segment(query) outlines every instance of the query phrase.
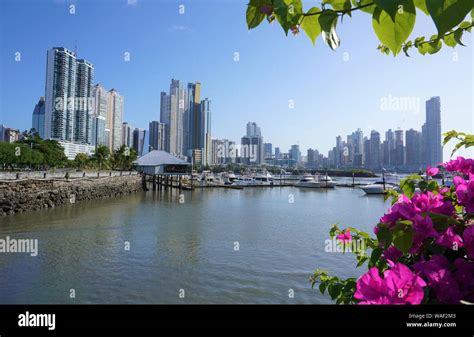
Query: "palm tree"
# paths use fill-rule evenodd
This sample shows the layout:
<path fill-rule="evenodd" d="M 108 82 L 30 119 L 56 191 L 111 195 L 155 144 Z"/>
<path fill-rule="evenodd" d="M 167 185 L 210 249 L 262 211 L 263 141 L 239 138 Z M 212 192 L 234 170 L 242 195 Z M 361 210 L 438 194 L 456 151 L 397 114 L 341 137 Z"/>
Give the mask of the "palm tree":
<path fill-rule="evenodd" d="M 107 161 L 110 155 L 110 152 L 108 147 L 104 145 L 98 145 L 92 157 L 94 160 L 98 162 L 99 166 L 99 171 L 101 171 L 103 163 Z"/>

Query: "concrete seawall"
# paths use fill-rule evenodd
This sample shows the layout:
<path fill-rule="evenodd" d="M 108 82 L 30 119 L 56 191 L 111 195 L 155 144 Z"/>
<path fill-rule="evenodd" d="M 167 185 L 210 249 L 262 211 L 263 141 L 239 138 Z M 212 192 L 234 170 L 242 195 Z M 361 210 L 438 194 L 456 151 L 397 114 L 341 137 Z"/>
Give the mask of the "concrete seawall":
<path fill-rule="evenodd" d="M 88 200 L 120 196 L 142 191 L 141 175 L 133 175 L 131 176 L 123 176 L 96 178 L 85 178 L 65 180 L 60 180 L 54 179 L 49 180 L 33 179 L 14 181 L 0 181 L 0 216 L 9 215 L 34 210 L 38 210 L 50 208 L 66 204 L 70 204 Z"/>

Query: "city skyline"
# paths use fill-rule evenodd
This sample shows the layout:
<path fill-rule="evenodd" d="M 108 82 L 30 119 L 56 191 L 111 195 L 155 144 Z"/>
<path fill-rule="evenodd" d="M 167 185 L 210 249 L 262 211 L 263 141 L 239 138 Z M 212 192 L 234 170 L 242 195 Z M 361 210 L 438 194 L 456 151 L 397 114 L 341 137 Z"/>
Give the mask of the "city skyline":
<path fill-rule="evenodd" d="M 354 14 L 354 33 L 340 26 L 346 44 L 336 53 L 328 52 L 319 40 L 314 49 L 298 36 L 281 39 L 280 32 L 270 25 L 259 31 L 248 32 L 243 18 L 229 14 L 245 10 L 245 2 L 228 3 L 229 10 L 197 3 L 187 4 L 185 15 L 178 12 L 179 2 L 164 3 L 159 14 L 151 1 L 139 1 L 133 6 L 127 6 L 125 1 L 112 5 L 80 3 L 74 16 L 68 13 L 68 7 L 66 3 L 44 1 L 43 5 L 49 16 L 67 21 L 69 30 L 62 32 L 40 23 L 30 32 L 25 26 L 6 34 L 1 52 L 2 84 L 0 90 L 0 123 L 13 128 L 30 129 L 32 111 L 44 89 L 45 50 L 58 45 L 77 48 L 79 54 L 94 64 L 96 82 L 110 88 L 117 88 L 126 99 L 124 120 L 135 126 L 146 129 L 150 121 L 159 121 L 160 100 L 159 92 L 168 85 L 170 78 L 178 78 L 185 81 L 205 83 L 207 96 L 213 100 L 213 137 L 238 141 L 242 135 L 241 126 L 251 120 L 259 124 L 265 131 L 265 139 L 286 150 L 296 143 L 302 148 L 317 147 L 324 154 L 332 148 L 334 135 L 351 133 L 357 123 L 367 135 L 372 129 L 385 130 L 389 128 L 418 129 L 424 118 L 422 102 L 433 96 L 442 96 L 443 132 L 453 129 L 464 131 L 472 125 L 471 74 L 464 69 L 472 69 L 472 52 L 469 48 L 443 49 L 437 57 L 414 55 L 410 58 L 389 59 L 375 51 L 376 40 L 369 28 L 357 24 L 360 18 Z M 101 38 L 95 31 L 104 31 L 105 27 L 119 30 L 122 42 L 117 46 Z M 139 24 L 137 32 L 147 32 L 139 44 L 134 40 L 135 33 L 120 27 L 112 21 L 123 18 L 126 25 L 137 25 L 139 16 L 143 23 Z M 210 36 L 216 31 L 214 38 L 206 41 L 208 48 L 190 58 L 183 51 L 197 50 L 196 37 Z M 18 9 L 13 1 L 5 1 L 0 5 L 4 27 L 12 23 L 8 13 Z M 109 13 L 101 24 L 92 31 L 87 29 L 90 19 L 84 12 L 98 14 Z M 16 17 L 27 19 L 36 15 L 35 4 L 23 7 Z M 433 31 L 433 24 L 421 17 L 416 34 Z M 331 69 L 340 71 L 345 77 L 332 78 Z M 289 64 L 286 60 L 293 55 L 298 55 L 296 61 Z M 171 41 L 181 41 L 180 48 L 170 45 Z M 451 149 L 448 145 L 443 156 L 448 159 Z M 269 66 L 266 61 L 271 54 L 275 61 Z M 463 43 L 470 44 L 471 36 L 465 35 Z M 150 15 L 158 16 L 156 20 L 143 20 Z M 368 56 L 372 60 L 370 65 L 363 62 Z M 367 36 L 362 41 L 357 35 Z"/>

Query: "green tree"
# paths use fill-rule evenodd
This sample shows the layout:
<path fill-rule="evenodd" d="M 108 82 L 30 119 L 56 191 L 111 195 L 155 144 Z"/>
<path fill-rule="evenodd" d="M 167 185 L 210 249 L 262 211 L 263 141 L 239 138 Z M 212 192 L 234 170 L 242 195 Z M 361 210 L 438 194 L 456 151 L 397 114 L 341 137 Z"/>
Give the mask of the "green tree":
<path fill-rule="evenodd" d="M 314 44 L 320 34 L 330 48 L 334 50 L 340 46 L 340 39 L 337 32 L 337 24 L 347 17 L 351 17 L 354 12 L 360 12 L 370 15 L 374 32 L 380 42 L 378 49 L 385 54 L 392 52 L 394 56 L 403 51 L 408 57 L 410 49 L 415 49 L 423 55 L 436 53 L 445 45 L 453 48 L 459 45 L 463 46 L 462 37 L 465 32 L 470 32 L 474 24 L 474 0 L 323 0 L 321 7 L 312 7 L 307 10 L 303 8 L 302 0 L 250 0 L 247 8 L 246 19 L 248 28 L 253 29 L 260 25 L 265 18 L 270 22 L 277 21 L 287 35 L 290 30 L 296 36 L 302 29 Z M 427 15 L 432 19 L 437 30 L 434 34 L 429 37 L 422 36 L 409 40 L 415 25 L 417 15 Z"/>
<path fill-rule="evenodd" d="M 123 145 L 120 148 L 114 151 L 110 159 L 110 165 L 112 169 L 128 170 L 131 169 L 133 162 L 138 158 L 136 151 L 133 149 L 129 149 L 127 146 Z"/>
<path fill-rule="evenodd" d="M 83 153 L 78 153 L 75 158 L 74 161 L 74 166 L 78 169 L 82 170 L 82 169 L 86 168 L 90 158 L 89 157 L 87 154 Z"/>
<path fill-rule="evenodd" d="M 108 147 L 104 145 L 101 145 L 97 146 L 95 151 L 93 155 L 92 154 L 92 159 L 98 163 L 99 167 L 99 171 L 101 170 L 104 163 L 106 163 L 110 156 L 110 152 Z"/>

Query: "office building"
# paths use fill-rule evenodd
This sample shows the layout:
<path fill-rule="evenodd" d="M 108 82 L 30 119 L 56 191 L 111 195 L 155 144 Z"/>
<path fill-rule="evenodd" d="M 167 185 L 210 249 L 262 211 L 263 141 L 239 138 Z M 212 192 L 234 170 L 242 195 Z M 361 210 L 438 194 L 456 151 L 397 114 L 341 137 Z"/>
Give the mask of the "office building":
<path fill-rule="evenodd" d="M 156 150 L 165 151 L 165 144 L 166 138 L 165 133 L 166 128 L 165 124 L 157 121 L 153 121 L 149 123 L 149 151 Z"/>
<path fill-rule="evenodd" d="M 425 165 L 435 166 L 443 161 L 441 133 L 441 108 L 440 97 L 431 97 L 426 103 L 426 122 L 422 132 L 423 132 L 424 142 L 423 152 L 425 153 Z"/>

